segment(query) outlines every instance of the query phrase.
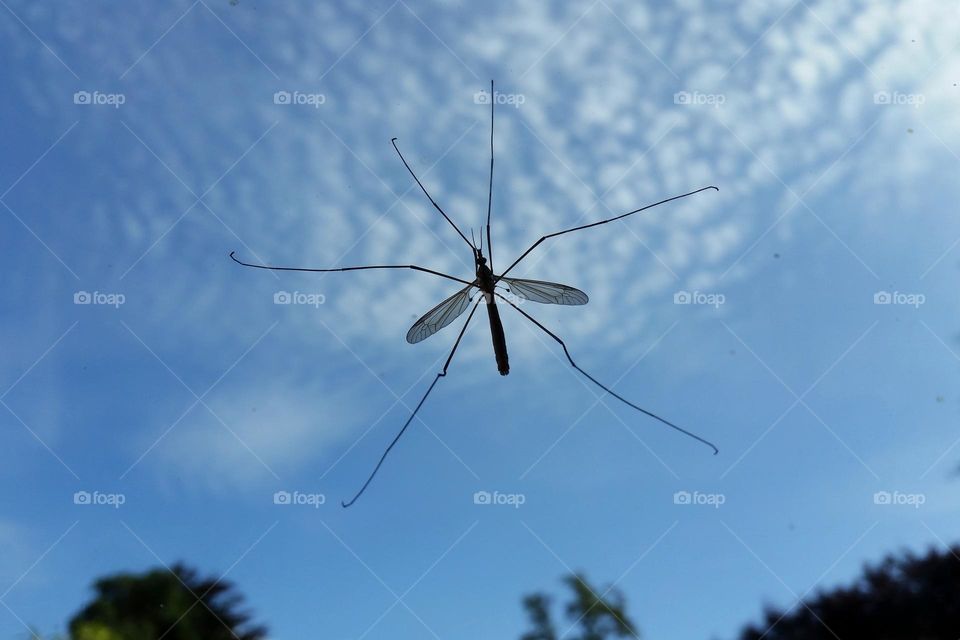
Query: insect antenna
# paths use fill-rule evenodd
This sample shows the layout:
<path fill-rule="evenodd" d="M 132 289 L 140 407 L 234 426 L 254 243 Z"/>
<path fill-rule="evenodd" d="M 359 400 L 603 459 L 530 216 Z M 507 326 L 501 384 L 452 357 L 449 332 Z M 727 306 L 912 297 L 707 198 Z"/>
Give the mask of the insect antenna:
<path fill-rule="evenodd" d="M 475 245 L 469 241 L 460 229 L 450 218 L 440 206 L 436 202 L 425 188 L 408 163 L 399 149 L 396 143 L 397 137 L 391 138 L 391 143 L 406 168 L 431 203 L 437 210 L 456 231 L 465 242 L 475 251 L 476 249 Z"/>
<path fill-rule="evenodd" d="M 488 258 L 491 271 L 493 270 L 493 255 L 491 235 L 491 226 L 490 222 L 491 218 L 492 196 L 494 153 L 494 106 L 495 100 L 494 83 L 491 78 L 491 84 L 490 101 L 491 105 L 490 136 L 490 170 L 489 175 L 488 206 L 486 228 L 488 251 Z"/>

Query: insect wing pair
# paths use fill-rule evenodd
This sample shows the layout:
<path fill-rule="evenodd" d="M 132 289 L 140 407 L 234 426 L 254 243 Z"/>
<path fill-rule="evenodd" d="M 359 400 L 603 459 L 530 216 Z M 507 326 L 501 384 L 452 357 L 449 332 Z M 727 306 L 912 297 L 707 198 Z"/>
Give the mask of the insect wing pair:
<path fill-rule="evenodd" d="M 450 324 L 468 309 L 475 296 L 480 290 L 476 281 L 443 301 L 425 314 L 411 327 L 406 336 L 407 343 L 415 344 L 429 337 Z M 525 300 L 546 304 L 566 305 L 571 306 L 586 304 L 589 300 L 587 294 L 575 288 L 566 285 L 544 281 L 509 278 L 502 278 L 497 282 L 504 285 L 509 292 L 516 294 Z"/>

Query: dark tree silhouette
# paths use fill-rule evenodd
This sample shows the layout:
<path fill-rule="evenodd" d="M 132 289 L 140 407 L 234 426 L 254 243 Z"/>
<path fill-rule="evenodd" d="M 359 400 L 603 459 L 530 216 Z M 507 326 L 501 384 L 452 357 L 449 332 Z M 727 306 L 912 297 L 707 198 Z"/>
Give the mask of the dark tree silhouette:
<path fill-rule="evenodd" d="M 526 611 L 534 630 L 522 635 L 521 640 L 556 640 L 556 631 L 552 623 L 550 612 L 550 600 L 547 596 L 540 594 L 527 595 L 523 600 L 523 606 Z"/>
<path fill-rule="evenodd" d="M 960 635 L 960 547 L 955 546 L 943 552 L 932 550 L 922 557 L 907 553 L 900 557 L 889 556 L 875 566 L 867 566 L 862 576 L 851 586 L 820 593 L 815 597 L 786 611 L 766 609 L 763 623 L 747 627 L 741 634 L 741 640 L 826 640 L 864 638 L 883 640 L 956 640 Z"/>
<path fill-rule="evenodd" d="M 265 628 L 251 624 L 250 614 L 240 609 L 243 599 L 231 583 L 213 578 L 200 578 L 195 571 L 178 564 L 171 570 L 157 569 L 141 574 L 122 573 L 99 579 L 95 584 L 96 597 L 68 623 L 71 640 L 153 640 L 163 636 L 164 640 L 262 640 L 266 638 Z"/>
<path fill-rule="evenodd" d="M 579 636 L 564 636 L 574 640 L 604 640 L 617 637 L 640 638 L 636 628 L 626 615 L 624 598 L 618 590 L 611 588 L 598 590 L 592 587 L 581 574 L 572 574 L 563 580 L 572 592 L 572 598 L 565 607 L 565 613 L 570 622 L 570 626 L 578 628 Z M 551 613 L 551 601 L 548 596 L 541 594 L 534 594 L 524 597 L 523 604 L 533 629 L 522 636 L 521 640 L 559 640 Z"/>

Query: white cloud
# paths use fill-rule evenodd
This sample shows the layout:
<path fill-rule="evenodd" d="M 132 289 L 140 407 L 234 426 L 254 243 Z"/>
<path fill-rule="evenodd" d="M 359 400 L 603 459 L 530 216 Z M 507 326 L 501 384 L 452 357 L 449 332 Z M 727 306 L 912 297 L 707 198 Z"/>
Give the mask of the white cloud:
<path fill-rule="evenodd" d="M 203 490 L 225 491 L 275 481 L 274 473 L 281 479 L 295 477 L 309 464 L 321 467 L 329 467 L 379 415 L 375 411 L 377 393 L 362 392 L 358 389 L 336 389 L 305 385 L 288 381 L 263 384 L 233 384 L 214 394 L 217 398 L 206 401 L 225 425 L 202 406 L 198 406 L 169 433 L 144 460 L 144 464 L 162 477 L 175 468 L 181 480 L 189 484 L 199 484 Z M 155 431 L 144 433 L 136 448 L 146 450 Z M 156 431 L 162 433 L 168 425 Z"/>
<path fill-rule="evenodd" d="M 227 263 L 228 250 L 276 263 L 313 266 L 391 262 L 423 264 L 463 276 L 470 255 L 415 187 L 385 215 L 397 193 L 414 186 L 387 141 L 396 134 L 408 159 L 420 174 L 439 160 L 424 182 L 464 229 L 480 227 L 485 208 L 487 112 L 471 98 L 493 72 L 501 89 L 525 94 L 520 109 L 503 106 L 497 112 L 497 166 L 494 228 L 498 264 L 544 233 L 610 215 L 593 194 L 602 194 L 614 213 L 712 182 L 722 189 L 616 224 L 549 241 L 531 255 L 529 275 L 571 282 L 590 293 L 593 305 L 570 315 L 566 328 L 576 340 L 595 339 L 613 354 L 636 334 L 609 330 L 621 299 L 639 327 L 668 291 L 718 278 L 791 202 L 771 170 L 799 191 L 817 177 L 879 116 L 878 140 L 865 140 L 847 159 L 852 163 L 873 159 L 882 145 L 885 160 L 853 183 L 861 191 L 913 179 L 931 167 L 924 154 L 904 152 L 919 138 L 893 135 L 919 116 L 953 145 L 960 131 L 948 81 L 956 66 L 948 61 L 919 85 L 930 100 L 921 112 L 877 108 L 870 97 L 884 83 L 910 91 L 918 63 L 927 71 L 954 46 L 943 26 L 957 17 L 936 3 L 810 3 L 797 6 L 776 22 L 791 4 L 754 2 L 730 8 L 695 2 L 657 9 L 609 2 L 596 4 L 580 3 L 549 8 L 537 2 L 503 5 L 481 22 L 454 10 L 412 8 L 466 64 L 466 68 L 399 4 L 350 49 L 381 14 L 372 8 L 345 15 L 324 5 L 253 12 L 215 8 L 280 77 L 279 81 L 199 5 L 119 83 L 131 97 L 120 117 L 199 195 L 249 150 L 205 199 L 229 230 L 200 205 L 164 236 L 193 198 L 114 118 L 98 118 L 63 107 L 75 83 L 20 76 L 18 88 L 38 111 L 67 123 L 81 117 L 85 141 L 102 146 L 74 153 L 111 163 L 94 202 L 74 202 L 61 219 L 91 221 L 83 248 L 86 271 L 101 271 L 107 262 L 129 265 L 157 242 L 124 282 L 141 290 L 143 315 L 222 340 L 245 339 L 250 327 L 266 326 L 277 311 L 268 298 L 275 289 L 317 288 L 328 297 L 321 316 L 347 343 L 375 347 L 387 362 L 406 347 L 401 338 L 411 320 L 453 291 L 447 283 L 409 272 L 283 276 L 280 280 Z M 65 18 L 56 22 L 54 49 L 83 51 L 85 83 L 110 85 L 180 13 L 150 6 L 132 19 L 77 29 Z M 292 464 L 317 435 L 309 429 L 311 412 L 330 403 L 277 387 L 284 408 L 272 409 L 275 424 L 286 424 L 285 438 L 260 440 L 263 424 L 228 404 L 222 410 L 267 456 Z M 256 466 L 215 423 L 210 432 L 183 430 L 176 454 L 199 464 L 215 453 L 217 475 Z M 311 314 L 294 314 L 284 320 L 282 342 L 309 350 L 330 344 Z M 328 99 L 320 109 L 274 106 L 274 90 L 321 90 Z M 223 38 L 225 59 L 189 57 L 177 43 Z M 674 105 L 673 94 L 681 90 L 723 94 L 721 107 Z M 15 37 L 17 57 L 32 56 L 63 77 L 57 60 Z M 751 198 L 772 193 L 776 207 L 744 206 Z M 52 14 L 31 4 L 26 19 L 43 23 Z M 747 278 L 752 264 L 747 258 L 725 279 Z M 795 216 L 786 217 L 776 231 L 788 238 Z M 250 151 L 249 147 L 275 122 L 280 123 Z M 62 235 L 56 250 L 69 249 Z M 841 166 L 824 183 L 844 174 Z"/>

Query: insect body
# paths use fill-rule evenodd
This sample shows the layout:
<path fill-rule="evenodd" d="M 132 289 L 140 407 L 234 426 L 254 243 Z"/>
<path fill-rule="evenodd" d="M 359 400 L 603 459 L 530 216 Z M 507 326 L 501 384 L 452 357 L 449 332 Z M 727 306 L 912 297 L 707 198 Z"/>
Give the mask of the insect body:
<path fill-rule="evenodd" d="M 497 286 L 504 286 L 523 299 L 547 304 L 570 305 L 582 305 L 588 303 L 588 297 L 584 292 L 569 286 L 557 283 L 495 276 L 488 265 L 481 248 L 475 248 L 476 280 L 429 311 L 415 323 L 407 333 L 407 341 L 413 344 L 425 339 L 451 323 L 465 311 L 475 299 L 478 303 L 483 299 L 487 308 L 495 356 L 500 375 L 509 374 L 509 363 L 505 337 L 497 303 L 497 297 L 509 304 L 514 304 L 495 291 Z"/>
<path fill-rule="evenodd" d="M 509 372 L 509 362 L 503 326 L 497 307 L 494 287 L 495 283 L 492 271 L 486 264 L 486 260 L 478 250 L 476 255 L 478 283 L 484 297 L 488 313 L 492 339 L 499 374 L 506 376 Z"/>
<path fill-rule="evenodd" d="M 505 337 L 499 311 L 498 299 L 516 310 L 560 345 L 571 366 L 603 391 L 628 406 L 712 448 L 715 454 L 719 451 L 712 443 L 633 403 L 600 382 L 574 362 L 564 341 L 514 302 L 498 292 L 497 288 L 504 288 L 524 300 L 545 304 L 568 305 L 585 305 L 589 300 L 585 293 L 573 287 L 546 281 L 506 277 L 531 251 L 550 238 L 610 223 L 660 205 L 708 190 L 719 190 L 712 185 L 656 202 L 614 217 L 574 227 L 542 236 L 498 275 L 494 272 L 490 222 L 491 218 L 493 174 L 493 121 L 495 100 L 491 100 L 490 165 L 486 228 L 488 259 L 483 254 L 482 233 L 479 247 L 469 240 L 431 196 L 409 165 L 393 139 L 391 143 L 408 171 L 434 207 L 472 250 L 476 269 L 475 279 L 471 281 L 417 265 L 377 265 L 331 268 L 280 267 L 244 262 L 230 254 L 234 261 L 245 266 L 269 270 L 314 272 L 355 271 L 379 269 L 410 269 L 460 283 L 464 287 L 423 315 L 407 332 L 406 339 L 408 343 L 418 343 L 447 326 L 470 308 L 470 312 L 443 366 L 402 427 L 388 446 L 364 484 L 351 500 L 341 503 L 345 507 L 350 506 L 363 494 L 389 453 L 411 423 L 441 377 L 445 377 L 454 356 L 479 303 L 486 304 L 498 372 L 505 377 L 510 370 Z"/>

